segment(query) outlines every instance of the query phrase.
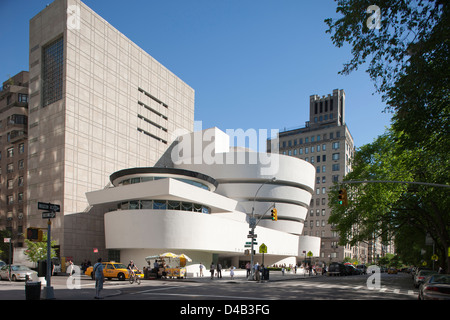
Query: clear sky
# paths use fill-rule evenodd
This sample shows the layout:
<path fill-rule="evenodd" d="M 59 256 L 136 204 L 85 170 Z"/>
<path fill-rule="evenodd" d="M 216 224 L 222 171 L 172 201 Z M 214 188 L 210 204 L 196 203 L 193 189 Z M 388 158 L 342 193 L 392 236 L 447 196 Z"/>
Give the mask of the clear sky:
<path fill-rule="evenodd" d="M 344 63 L 351 58 L 349 45 L 337 48 L 332 44 L 324 19 L 336 16 L 336 3 L 332 0 L 169 0 L 83 0 L 89 7 L 188 84 L 195 90 L 195 119 L 202 122 L 203 129 L 215 126 L 224 131 L 228 129 L 276 129 L 282 130 L 303 127 L 309 119 L 309 97 L 314 94 L 327 95 L 335 89 L 344 89 L 346 94 L 346 121 L 357 147 L 371 142 L 389 126 L 391 115 L 383 112 L 385 106 L 363 67 L 348 76 L 338 75 Z M 29 34 L 29 20 L 53 0 L 0 0 L 0 82 L 4 81 L 22 70 L 28 70 Z"/>

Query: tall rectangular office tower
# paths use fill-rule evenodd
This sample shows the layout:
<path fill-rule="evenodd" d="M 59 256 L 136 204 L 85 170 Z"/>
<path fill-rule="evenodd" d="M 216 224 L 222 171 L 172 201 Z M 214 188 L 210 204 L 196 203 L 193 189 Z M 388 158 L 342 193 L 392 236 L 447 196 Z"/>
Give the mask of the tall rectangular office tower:
<path fill-rule="evenodd" d="M 79 0 L 56 0 L 30 20 L 29 59 L 29 74 L 28 191 L 27 204 L 28 226 L 45 228 L 48 222 L 42 219 L 42 211 L 38 210 L 37 202 L 47 202 L 59 204 L 62 209 L 52 221 L 52 238 L 57 241 L 61 256 L 80 256 L 96 247 L 101 247 L 104 240 L 102 217 L 91 212 L 84 193 L 107 187 L 111 173 L 124 168 L 154 165 L 172 143 L 172 131 L 179 129 L 193 131 L 194 117 L 194 90 Z"/>
<path fill-rule="evenodd" d="M 303 235 L 321 237 L 321 255 L 319 259 L 327 264 L 333 261 L 341 261 L 346 257 L 357 258 L 361 261 L 366 261 L 368 255 L 367 247 L 362 244 L 351 248 L 347 246 L 338 246 L 339 239 L 338 234 L 328 222 L 331 211 L 328 205 L 328 197 L 327 192 L 334 182 L 342 182 L 344 176 L 351 171 L 351 160 L 355 152 L 353 138 L 345 121 L 345 92 L 341 89 L 335 89 L 332 93 L 325 96 L 311 95 L 309 103 L 310 116 L 304 127 L 285 131 L 279 133 L 279 152 L 284 154 L 302 159 L 311 163 L 316 169 L 315 189 L 309 207 L 309 211 L 304 224 Z M 267 148 L 271 146 L 269 140 Z"/>

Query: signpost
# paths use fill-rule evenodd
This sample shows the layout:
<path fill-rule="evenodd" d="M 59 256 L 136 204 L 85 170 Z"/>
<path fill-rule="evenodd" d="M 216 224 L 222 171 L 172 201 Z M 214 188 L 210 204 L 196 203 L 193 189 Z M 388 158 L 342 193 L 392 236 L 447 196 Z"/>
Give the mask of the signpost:
<path fill-rule="evenodd" d="M 46 299 L 55 299 L 54 294 L 53 287 L 51 287 L 51 219 L 56 217 L 56 212 L 60 212 L 60 205 L 49 203 L 38 202 L 38 210 L 48 210 L 42 213 L 42 219 L 48 219 L 47 246 L 47 263 L 46 281 L 47 283 L 45 288 L 44 286 L 44 295 Z"/>
<path fill-rule="evenodd" d="M 262 263 L 264 266 L 264 253 L 267 253 L 267 246 L 263 243 L 262 243 L 259 248 L 259 253 L 262 253 Z"/>

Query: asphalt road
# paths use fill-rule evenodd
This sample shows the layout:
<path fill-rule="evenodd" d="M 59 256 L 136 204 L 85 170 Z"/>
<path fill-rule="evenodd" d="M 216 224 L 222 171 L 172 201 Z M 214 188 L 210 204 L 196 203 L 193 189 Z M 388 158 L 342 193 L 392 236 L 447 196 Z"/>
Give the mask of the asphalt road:
<path fill-rule="evenodd" d="M 230 279 L 225 277 L 221 279 L 197 278 L 189 279 L 145 280 L 139 285 L 123 281 L 113 280 L 105 282 L 102 294 L 105 300 L 262 300 L 384 300 L 413 300 L 417 299 L 418 290 L 413 287 L 410 275 L 401 273 L 393 275 L 382 273 L 378 281 L 381 286 L 370 290 L 367 285 L 368 275 L 340 277 L 316 276 L 317 277 L 287 276 L 283 277 L 279 274 L 271 274 L 271 281 L 259 283 L 241 278 Z M 77 288 L 70 289 L 70 283 L 67 276 L 53 276 L 52 283 L 56 300 L 93 300 L 95 294 L 94 281 L 82 275 L 78 283 L 73 283 Z M 25 300 L 25 282 L 11 282 L 4 280 L 0 282 L 0 300 Z"/>
<path fill-rule="evenodd" d="M 385 314 L 398 309 L 404 316 L 415 311 L 423 302 L 417 301 L 418 290 L 413 287 L 411 275 L 399 273 L 395 275 L 379 274 L 379 288 L 369 289 L 367 285 L 368 275 L 340 277 L 291 275 L 282 276 L 281 273 L 272 273 L 268 282 L 247 281 L 244 277 L 232 280 L 228 277 L 212 280 L 208 277 L 187 279 L 145 280 L 139 285 L 123 281 L 113 280 L 105 282 L 101 300 L 94 299 L 95 292 L 94 281 L 82 275 L 77 283 L 68 282 L 68 276 L 52 276 L 52 284 L 55 299 L 50 304 L 68 303 L 69 307 L 54 310 L 64 310 L 77 317 L 92 315 L 94 309 L 104 316 L 123 317 L 123 311 L 131 311 L 126 314 L 132 316 L 161 317 L 159 310 L 164 310 L 164 318 L 177 319 L 222 318 L 226 319 L 248 317 L 272 319 L 280 316 L 293 315 L 288 317 L 332 316 L 357 313 L 361 316 Z M 0 282 L 0 303 L 4 310 L 12 308 L 21 314 L 45 314 L 46 310 L 52 314 L 50 305 L 44 301 L 36 301 L 25 308 L 19 308 L 24 304 L 16 301 L 25 300 L 25 282 L 11 282 L 4 280 Z M 407 307 L 403 304 L 399 304 L 400 300 L 416 301 L 412 307 Z M 97 306 L 93 308 L 84 308 L 80 301 Z M 75 283 L 76 288 L 68 288 Z M 385 302 L 391 304 L 386 307 Z M 147 311 L 144 315 L 141 310 Z"/>

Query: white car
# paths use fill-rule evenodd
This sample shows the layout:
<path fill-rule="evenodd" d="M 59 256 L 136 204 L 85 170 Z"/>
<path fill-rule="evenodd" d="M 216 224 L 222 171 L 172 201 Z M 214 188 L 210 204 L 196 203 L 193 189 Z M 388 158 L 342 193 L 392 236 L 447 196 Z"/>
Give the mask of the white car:
<path fill-rule="evenodd" d="M 28 275 L 28 279 L 32 280 L 37 279 L 37 272 L 32 270 L 28 267 L 24 265 L 11 265 L 11 280 L 13 281 L 22 280 L 26 280 Z M 10 275 L 9 265 L 4 265 L 0 270 L 0 279 L 4 279 L 9 280 L 9 273 Z"/>

